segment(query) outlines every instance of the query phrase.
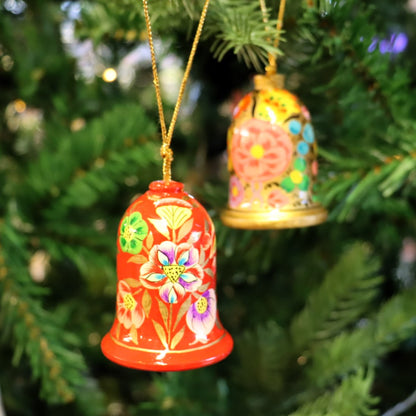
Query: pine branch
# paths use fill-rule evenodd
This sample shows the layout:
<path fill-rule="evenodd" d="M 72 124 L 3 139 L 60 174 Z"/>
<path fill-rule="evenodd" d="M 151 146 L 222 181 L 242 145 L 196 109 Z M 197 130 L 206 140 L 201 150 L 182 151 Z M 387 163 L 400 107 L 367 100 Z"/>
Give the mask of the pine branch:
<path fill-rule="evenodd" d="M 317 346 L 313 351 L 311 364 L 307 371 L 309 379 L 314 381 L 319 387 L 325 385 L 335 378 L 346 374 L 361 366 L 376 362 L 381 357 L 398 346 L 403 341 L 416 334 L 416 305 L 414 301 L 416 288 L 394 297 L 384 305 L 373 319 L 362 322 L 360 327 L 350 332 L 344 332 L 334 339 Z"/>
<path fill-rule="evenodd" d="M 140 144 L 138 142 L 136 145 L 110 151 L 106 151 L 93 162 L 92 166 L 78 173 L 57 198 L 50 205 L 44 212 L 45 217 L 49 220 L 65 217 L 71 209 L 86 209 L 97 203 L 98 200 L 104 196 L 108 198 L 115 194 L 126 177 L 137 175 L 141 172 L 146 172 L 160 164 L 159 148 L 159 144 L 154 142 L 144 142 Z"/>
<path fill-rule="evenodd" d="M 331 150 L 321 149 L 321 155 L 331 164 L 323 168 L 328 170 L 328 177 L 322 181 L 321 191 L 325 205 L 332 206 L 331 217 L 342 221 L 354 219 L 359 209 L 366 205 L 373 211 L 382 206 L 381 199 L 395 197 L 398 209 L 405 203 L 399 200 L 402 192 L 412 190 L 411 174 L 416 164 L 414 159 L 416 126 L 412 116 L 416 104 L 416 100 L 407 93 L 411 87 L 411 79 L 408 68 L 393 64 L 389 54 L 382 54 L 377 50 L 369 53 L 368 48 L 370 44 L 378 35 L 374 25 L 368 24 L 376 9 L 371 5 L 348 2 L 333 2 L 324 17 L 315 10 L 309 10 L 304 16 L 301 27 L 301 37 L 316 46 L 315 53 L 307 58 L 317 63 L 325 63 L 325 73 L 330 79 L 321 87 L 315 87 L 315 93 L 324 93 L 335 106 L 327 111 L 333 113 L 335 124 L 330 134 L 339 142 L 332 145 Z M 374 150 L 370 152 L 361 152 L 364 145 Z"/>
<path fill-rule="evenodd" d="M 99 281 L 99 289 L 101 290 L 111 283 L 113 287 L 115 274 L 114 266 L 115 262 L 114 255 L 114 248 L 115 242 L 114 238 L 105 238 L 107 244 L 105 248 L 99 244 L 93 244 L 87 241 L 65 241 L 62 237 L 58 238 L 39 236 L 39 245 L 49 254 L 54 261 L 70 261 L 76 268 L 85 280 L 92 288 L 96 282 Z M 104 239 L 104 236 L 98 234 L 98 238 Z M 94 258 L 94 262 L 90 261 Z"/>
<path fill-rule="evenodd" d="M 199 19 L 201 11 L 201 1 L 197 0 L 153 0 L 150 5 L 152 14 L 152 20 L 156 20 L 160 17 L 166 17 L 173 14 L 183 15 L 183 11 L 185 11 L 187 16 L 195 21 Z"/>
<path fill-rule="evenodd" d="M 291 416 L 374 416 L 378 412 L 373 408 L 378 400 L 371 395 L 371 389 L 374 377 L 373 371 L 365 371 L 360 367 L 356 373 L 344 379 L 340 385 L 331 392 L 327 392 L 313 401 L 304 405 L 300 409 L 289 415 Z"/>
<path fill-rule="evenodd" d="M 234 373 L 237 383 L 243 386 L 246 386 L 249 391 L 253 385 L 257 386 L 259 390 L 276 392 L 281 390 L 284 384 L 282 370 L 285 366 L 289 357 L 291 357 L 291 352 L 286 332 L 281 329 L 275 322 L 270 321 L 266 325 L 257 327 L 255 331 L 245 332 L 236 343 L 237 354 L 239 355 L 241 363 L 245 363 L 242 367 L 238 367 Z"/>
<path fill-rule="evenodd" d="M 27 272 L 27 267 L 22 249 L 25 245 L 23 237 L 17 234 L 6 221 L 2 227 L 2 243 L 0 257 L 0 284 L 2 291 L 0 302 L 1 307 L 0 322 L 3 340 L 14 344 L 14 353 L 13 362 L 16 366 L 24 353 L 28 356 L 32 370 L 33 378 L 41 380 L 41 396 L 50 403 L 66 403 L 74 400 L 76 389 L 82 385 L 86 368 L 83 358 L 80 353 L 74 350 L 78 342 L 77 338 L 63 329 L 64 324 L 57 315 L 46 310 L 40 304 L 45 291 L 34 284 Z"/>
<path fill-rule="evenodd" d="M 140 38 L 140 31 L 145 28 L 142 12 L 141 2 L 134 0 L 97 0 L 93 2 L 81 2 L 82 18 L 77 26 L 77 33 L 80 38 L 89 38 L 93 40 L 95 45 L 105 42 L 109 38 L 131 42 Z"/>
<path fill-rule="evenodd" d="M 272 39 L 276 36 L 280 36 L 282 41 L 282 33 L 277 33 L 269 28 L 276 26 L 276 19 L 270 19 L 267 26 L 263 22 L 263 15 L 257 3 L 249 0 L 218 0 L 212 4 L 210 12 L 210 18 L 207 23 L 206 30 L 206 35 L 215 39 L 211 48 L 215 58 L 222 60 L 227 53 L 232 52 L 248 66 L 253 66 L 257 71 L 261 72 L 267 64 L 268 55 L 269 53 L 276 56 L 282 54 L 279 48 L 274 48 Z"/>
<path fill-rule="evenodd" d="M 348 250 L 331 270 L 327 274 L 321 286 L 309 296 L 306 307 L 293 319 L 290 329 L 292 340 L 297 351 L 301 351 L 317 342 L 332 338 L 348 325 L 353 323 L 363 314 L 378 292 L 377 288 L 381 282 L 381 278 L 375 275 L 379 267 L 379 261 L 370 257 L 370 250 L 366 245 L 357 243 Z"/>
<path fill-rule="evenodd" d="M 72 184 L 74 180 L 85 174 L 85 171 L 92 168 L 99 172 L 101 163 L 105 161 L 107 153 L 111 155 L 112 163 L 109 168 L 109 172 L 113 169 L 112 175 L 122 175 L 120 162 L 117 153 L 124 149 L 129 151 L 134 142 L 133 138 L 140 134 L 139 142 L 155 134 L 155 125 L 148 120 L 140 106 L 128 104 L 119 106 L 103 114 L 103 116 L 92 121 L 81 131 L 61 137 L 57 140 L 50 137 L 38 158 L 28 165 L 25 176 L 26 180 L 22 186 L 20 195 L 30 195 L 38 199 L 50 195 L 58 194 Z"/>

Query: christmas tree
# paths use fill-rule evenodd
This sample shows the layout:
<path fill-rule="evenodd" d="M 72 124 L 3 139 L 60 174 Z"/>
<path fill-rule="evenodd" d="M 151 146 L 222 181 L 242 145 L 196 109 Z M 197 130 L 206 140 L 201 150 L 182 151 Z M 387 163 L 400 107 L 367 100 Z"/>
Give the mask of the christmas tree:
<path fill-rule="evenodd" d="M 173 138 L 173 176 L 206 207 L 216 226 L 218 259 L 218 306 L 223 324 L 234 338 L 234 351 L 225 361 L 205 368 L 183 372 L 153 373 L 120 367 L 103 357 L 99 344 L 114 320 L 116 292 L 115 244 L 118 222 L 132 199 L 147 190 L 150 181 L 161 179 L 160 131 L 142 3 L 130 0 L 52 1 L 1 0 L 0 5 L 0 83 L 1 87 L 0 196 L 0 415 L 218 415 L 344 416 L 414 414 L 416 401 L 414 375 L 416 369 L 415 212 L 416 159 L 415 30 L 415 1 L 295 0 L 287 3 L 281 32 L 276 30 L 279 2 L 251 0 L 212 0 Z M 314 227 L 269 231 L 236 230 L 223 226 L 218 215 L 227 202 L 226 136 L 234 105 L 252 88 L 252 75 L 264 72 L 270 56 L 277 56 L 279 73 L 286 76 L 286 88 L 299 96 L 309 109 L 319 143 L 320 166 L 316 194 L 330 213 L 327 223 Z M 203 2 L 192 0 L 149 0 L 166 119 L 171 117 Z"/>

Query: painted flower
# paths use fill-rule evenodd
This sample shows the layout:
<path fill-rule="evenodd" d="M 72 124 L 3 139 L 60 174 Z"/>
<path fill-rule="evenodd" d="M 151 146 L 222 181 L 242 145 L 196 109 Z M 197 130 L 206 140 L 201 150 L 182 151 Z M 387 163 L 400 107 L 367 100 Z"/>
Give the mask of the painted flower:
<path fill-rule="evenodd" d="M 305 126 L 302 134 L 304 139 L 307 143 L 313 143 L 315 139 L 315 136 L 314 131 L 310 123 L 307 123 Z"/>
<path fill-rule="evenodd" d="M 304 106 L 302 106 L 301 109 L 301 111 L 303 115 L 306 119 L 307 120 L 309 121 L 311 117 L 310 114 L 309 110 Z"/>
<path fill-rule="evenodd" d="M 207 342 L 207 336 L 212 330 L 214 326 L 217 312 L 216 308 L 217 302 L 214 288 L 209 290 L 202 294 L 196 302 L 191 305 L 186 315 L 186 321 L 190 330 L 196 334 L 196 339 L 203 343 Z"/>
<path fill-rule="evenodd" d="M 192 211 L 190 208 L 173 205 L 166 205 L 168 206 L 163 206 L 156 208 L 156 213 L 167 222 L 168 227 L 175 230 L 182 226 L 188 218 L 189 219 L 192 215 Z"/>
<path fill-rule="evenodd" d="M 305 174 L 298 170 L 293 170 L 288 177 L 284 178 L 284 179 L 280 184 L 280 185 L 284 190 L 288 192 L 292 192 L 296 187 L 300 190 L 302 191 L 306 191 L 309 187 L 310 183 L 310 178 Z"/>
<path fill-rule="evenodd" d="M 282 207 L 290 202 L 290 199 L 287 194 L 282 191 L 279 189 L 275 189 L 270 193 L 268 197 L 268 201 L 267 201 L 269 205 L 270 206 L 274 208 L 282 208 Z"/>
<path fill-rule="evenodd" d="M 267 121 L 271 121 L 273 123 L 282 123 L 292 115 L 298 114 L 301 110 L 297 97 L 290 93 L 289 91 L 281 89 L 265 89 L 258 92 L 257 96 L 256 105 L 254 111 L 254 117 Z"/>
<path fill-rule="evenodd" d="M 250 92 L 249 94 L 247 94 L 242 98 L 234 109 L 233 112 L 233 118 L 237 118 L 248 108 L 252 101 L 252 97 Z"/>
<path fill-rule="evenodd" d="M 297 145 L 297 150 L 299 154 L 303 156 L 307 154 L 309 151 L 309 146 L 306 142 L 302 141 L 300 141 Z"/>
<path fill-rule="evenodd" d="M 318 163 L 315 159 L 312 163 L 311 167 L 312 173 L 315 177 L 318 174 L 319 166 L 318 167 Z"/>
<path fill-rule="evenodd" d="M 231 208 L 236 208 L 243 201 L 244 197 L 244 190 L 243 186 L 237 176 L 231 176 L 229 184 L 229 204 Z"/>
<path fill-rule="evenodd" d="M 134 296 L 130 287 L 125 281 L 121 280 L 118 284 L 117 297 L 117 308 L 116 310 L 117 318 L 122 325 L 127 329 L 129 329 L 132 327 L 139 328 L 144 321 L 145 317 L 144 312 L 142 308 Z"/>
<path fill-rule="evenodd" d="M 302 129 L 302 125 L 299 120 L 291 119 L 288 126 L 289 127 L 289 131 L 293 134 L 296 135 L 300 133 Z"/>
<path fill-rule="evenodd" d="M 149 254 L 149 261 L 141 266 L 140 277 L 144 286 L 153 289 L 159 289 L 160 297 L 167 303 L 177 303 L 180 298 L 187 292 L 194 292 L 199 288 L 202 282 L 203 274 L 203 268 L 198 264 L 199 258 L 198 250 L 188 243 L 182 243 L 177 245 L 170 241 L 166 241 L 158 245 L 154 245 Z"/>
<path fill-rule="evenodd" d="M 127 252 L 133 254 L 137 254 L 141 251 L 143 242 L 148 233 L 148 227 L 147 223 L 143 220 L 141 215 L 139 212 L 135 212 L 130 215 L 125 217 L 122 222 L 120 229 L 120 233 L 119 240 L 122 251 Z"/>
<path fill-rule="evenodd" d="M 292 157 L 293 146 L 288 134 L 281 127 L 272 124 L 268 122 L 256 119 L 250 119 L 234 130 L 234 134 L 231 147 L 231 155 L 234 168 L 237 175 L 248 182 L 263 182 L 271 180 L 283 173 L 288 167 Z"/>

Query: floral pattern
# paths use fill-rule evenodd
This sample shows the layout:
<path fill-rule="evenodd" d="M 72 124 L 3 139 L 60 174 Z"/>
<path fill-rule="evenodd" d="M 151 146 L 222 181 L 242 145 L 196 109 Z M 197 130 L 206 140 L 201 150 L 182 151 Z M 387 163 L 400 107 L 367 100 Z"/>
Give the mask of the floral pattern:
<path fill-rule="evenodd" d="M 305 141 L 309 143 L 313 143 L 315 139 L 314 131 L 311 125 L 312 124 L 307 123 L 305 126 L 302 134 Z"/>
<path fill-rule="evenodd" d="M 278 86 L 277 81 L 274 88 L 262 87 L 250 93 L 239 102 L 235 110 L 232 123 L 227 136 L 228 168 L 230 173 L 228 206 L 230 210 L 256 211 L 285 208 L 285 210 L 298 207 L 307 200 L 308 205 L 313 199 L 312 187 L 318 172 L 316 158 L 317 148 L 315 135 L 309 112 L 296 96 Z"/>
<path fill-rule="evenodd" d="M 268 202 L 269 206 L 273 207 L 274 208 L 282 208 L 282 207 L 290 202 L 290 199 L 288 195 L 284 192 L 279 189 L 275 189 L 269 194 L 267 202 Z"/>
<path fill-rule="evenodd" d="M 319 167 L 317 160 L 314 160 L 312 163 L 311 167 L 312 173 L 315 177 L 318 173 Z"/>
<path fill-rule="evenodd" d="M 299 154 L 304 156 L 305 155 L 309 152 L 309 146 L 306 142 L 302 141 L 300 141 L 297 145 L 297 150 Z"/>
<path fill-rule="evenodd" d="M 296 135 L 300 133 L 302 129 L 302 125 L 301 125 L 300 121 L 296 120 L 291 120 L 289 123 L 288 128 L 289 126 L 289 130 L 292 134 Z"/>
<path fill-rule="evenodd" d="M 198 250 L 188 243 L 182 243 L 178 245 L 170 241 L 165 241 L 160 244 L 153 247 L 149 254 L 149 261 L 142 265 L 140 271 L 140 277 L 144 286 L 151 289 L 159 289 L 159 294 L 162 300 L 167 303 L 176 303 L 184 296 L 186 292 L 194 292 L 201 286 L 203 277 L 203 268 L 198 264 L 199 258 Z"/>
<path fill-rule="evenodd" d="M 139 304 L 134 296 L 131 288 L 125 281 L 121 280 L 118 284 L 117 297 L 117 307 L 116 311 L 119 322 L 128 330 L 133 327 L 137 329 L 143 324 L 145 317 L 142 307 Z"/>
<path fill-rule="evenodd" d="M 289 92 L 289 91 L 281 89 L 266 89 L 258 92 L 254 113 L 254 117 L 273 123 L 283 123 L 291 114 L 298 114 L 301 110 L 298 98 Z"/>
<path fill-rule="evenodd" d="M 196 340 L 206 344 L 207 340 L 207 336 L 212 330 L 215 323 L 217 312 L 217 303 L 214 289 L 209 289 L 200 296 L 196 302 L 191 305 L 186 315 L 186 321 L 189 328 L 192 332 L 196 334 Z"/>
<path fill-rule="evenodd" d="M 233 113 L 233 117 L 236 118 L 237 118 L 248 108 L 252 101 L 252 97 L 250 93 L 245 95 L 235 108 Z"/>
<path fill-rule="evenodd" d="M 248 182 L 263 182 L 271 180 L 285 171 L 288 167 L 292 157 L 293 147 L 292 143 L 287 133 L 281 127 L 262 120 L 252 118 L 245 122 L 239 127 L 235 129 L 231 147 L 231 155 L 234 168 L 237 175 L 244 180 Z"/>
<path fill-rule="evenodd" d="M 243 186 L 237 176 L 231 176 L 229 183 L 229 204 L 231 208 L 235 208 L 238 207 L 243 200 L 244 198 L 244 190 Z"/>
<path fill-rule="evenodd" d="M 298 170 L 293 170 L 288 177 L 284 178 L 284 179 L 280 184 L 281 187 L 288 192 L 292 192 L 296 187 L 301 191 L 305 191 L 309 188 L 310 184 L 310 179 L 307 175 L 303 173 Z"/>
<path fill-rule="evenodd" d="M 143 220 L 141 215 L 139 212 L 135 212 L 130 215 L 125 217 L 122 222 L 120 229 L 120 233 L 119 240 L 122 251 L 132 254 L 137 254 L 141 251 L 143 242 L 149 232 L 147 223 Z"/>
<path fill-rule="evenodd" d="M 163 206 L 156 208 L 156 213 L 167 222 L 168 227 L 174 230 L 178 229 L 179 227 L 183 225 L 186 220 L 190 218 L 192 214 L 192 210 L 190 208 L 182 207 L 174 205 L 166 205 L 168 206 Z"/>

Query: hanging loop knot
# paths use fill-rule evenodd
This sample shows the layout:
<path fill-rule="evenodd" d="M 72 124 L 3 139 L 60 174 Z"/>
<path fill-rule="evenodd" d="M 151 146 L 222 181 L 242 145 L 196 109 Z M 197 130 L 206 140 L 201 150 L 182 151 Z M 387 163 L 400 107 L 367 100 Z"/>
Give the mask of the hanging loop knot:
<path fill-rule="evenodd" d="M 160 153 L 163 159 L 163 177 L 165 182 L 170 182 L 171 178 L 171 166 L 173 159 L 173 152 L 168 143 L 163 143 L 160 150 Z"/>
<path fill-rule="evenodd" d="M 173 152 L 172 150 L 167 143 L 163 143 L 160 150 L 161 157 L 164 159 L 168 159 L 170 161 L 174 160 L 173 159 Z"/>
<path fill-rule="evenodd" d="M 181 105 L 185 89 L 199 40 L 201 36 L 210 0 L 206 0 L 203 7 L 195 36 L 192 45 L 187 64 L 185 69 L 171 121 L 167 130 L 164 116 L 163 107 L 159 78 L 157 68 L 155 50 L 153 40 L 152 30 L 148 7 L 148 0 L 142 0 L 148 39 L 150 49 L 153 79 L 153 83 L 155 88 L 156 97 L 158 108 L 163 143 L 160 150 L 160 153 L 163 159 L 163 177 L 165 182 L 169 182 L 171 178 L 171 163 L 173 160 L 173 151 L 169 148 L 171 141 L 175 125 L 177 120 L 179 109 Z"/>

